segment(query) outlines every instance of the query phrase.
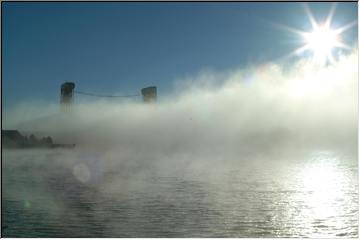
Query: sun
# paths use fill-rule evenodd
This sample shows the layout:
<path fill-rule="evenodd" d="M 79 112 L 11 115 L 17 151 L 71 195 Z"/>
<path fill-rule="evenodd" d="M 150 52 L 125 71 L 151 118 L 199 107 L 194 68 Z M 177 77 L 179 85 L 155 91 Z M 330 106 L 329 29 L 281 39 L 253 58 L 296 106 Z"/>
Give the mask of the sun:
<path fill-rule="evenodd" d="M 341 41 L 341 33 L 356 25 L 357 21 L 354 21 L 336 29 L 331 28 L 331 24 L 336 7 L 336 4 L 333 4 L 328 15 L 326 19 L 323 23 L 318 23 L 315 19 L 308 6 L 305 3 L 305 10 L 308 16 L 312 26 L 312 30 L 308 32 L 282 25 L 277 25 L 284 28 L 301 36 L 304 44 L 289 54 L 289 56 L 296 55 L 300 55 L 305 52 L 311 51 L 314 62 L 322 64 L 329 63 L 327 62 L 333 63 L 335 60 L 333 55 L 333 51 L 338 48 L 346 49 L 350 50 L 351 48 L 347 45 Z"/>
<path fill-rule="evenodd" d="M 304 33 L 303 36 L 306 42 L 306 49 L 310 49 L 313 51 L 314 55 L 314 59 L 319 62 L 323 62 L 327 59 L 332 59 L 332 50 L 336 47 L 340 46 L 340 36 L 332 29 L 328 26 L 325 25 L 321 26 L 317 26 L 312 32 L 308 33 Z"/>

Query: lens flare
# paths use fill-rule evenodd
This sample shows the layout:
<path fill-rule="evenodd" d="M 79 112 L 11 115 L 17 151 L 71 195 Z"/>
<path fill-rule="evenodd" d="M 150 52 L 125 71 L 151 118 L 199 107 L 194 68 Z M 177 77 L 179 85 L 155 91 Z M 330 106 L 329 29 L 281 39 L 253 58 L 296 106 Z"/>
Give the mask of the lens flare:
<path fill-rule="evenodd" d="M 334 48 L 340 44 L 338 44 L 339 40 L 339 37 L 337 33 L 329 27 L 327 26 L 320 26 L 315 28 L 312 32 L 304 34 L 304 37 L 307 43 L 307 48 L 312 50 L 314 53 L 314 58 L 322 62 L 326 60 L 327 58 L 331 59 L 332 58 L 331 54 L 333 49 Z"/>
<path fill-rule="evenodd" d="M 351 47 L 341 41 L 341 33 L 351 28 L 358 23 L 355 21 L 351 22 L 336 29 L 331 28 L 331 24 L 335 11 L 336 4 L 334 4 L 331 9 L 326 19 L 323 23 L 319 24 L 315 19 L 308 6 L 304 4 L 307 15 L 312 26 L 312 31 L 304 31 L 297 29 L 292 28 L 288 26 L 277 24 L 279 26 L 287 30 L 297 34 L 301 36 L 304 44 L 290 53 L 287 57 L 295 55 L 300 55 L 307 51 L 311 51 L 314 62 L 322 65 L 329 62 L 334 64 L 335 60 L 333 55 L 333 51 L 337 48 L 339 48 L 351 50 Z"/>

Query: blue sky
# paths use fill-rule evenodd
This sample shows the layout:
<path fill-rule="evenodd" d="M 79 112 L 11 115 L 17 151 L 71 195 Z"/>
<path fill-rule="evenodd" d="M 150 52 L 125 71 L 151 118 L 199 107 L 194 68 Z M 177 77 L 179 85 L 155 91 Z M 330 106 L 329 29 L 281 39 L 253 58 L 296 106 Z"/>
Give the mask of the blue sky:
<path fill-rule="evenodd" d="M 21 102 L 36 101 L 59 102 L 59 89 L 62 82 L 75 81 L 77 90 L 107 94 L 127 94 L 138 93 L 143 86 L 157 85 L 159 97 L 173 92 L 174 81 L 194 75 L 205 69 L 216 71 L 225 71 L 265 62 L 273 61 L 287 54 L 301 45 L 300 36 L 276 27 L 271 23 L 279 23 L 307 31 L 311 29 L 311 25 L 303 7 L 303 3 L 147 3 L 31 3 L 21 2 L 17 3 L 3 2 L 2 7 L 2 67 L 3 107 L 10 108 Z M 332 24 L 336 28 L 357 19 L 357 3 L 338 3 Z M 324 20 L 329 12 L 332 3 L 310 3 L 309 6 L 318 22 Z M 357 41 L 357 26 L 343 33 L 341 38 L 352 47 Z"/>

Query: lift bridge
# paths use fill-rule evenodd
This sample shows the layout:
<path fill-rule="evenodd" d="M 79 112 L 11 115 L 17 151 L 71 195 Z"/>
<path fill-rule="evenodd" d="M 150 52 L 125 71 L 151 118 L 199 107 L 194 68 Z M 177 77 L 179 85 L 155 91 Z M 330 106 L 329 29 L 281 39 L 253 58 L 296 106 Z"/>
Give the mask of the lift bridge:
<path fill-rule="evenodd" d="M 128 98 L 140 96 L 140 94 L 124 95 L 105 95 L 87 92 L 79 91 L 75 90 L 75 83 L 71 82 L 66 82 L 61 85 L 60 105 L 61 104 L 63 110 L 65 110 L 65 111 L 70 109 L 74 101 L 74 94 L 78 94 L 96 97 L 107 98 Z M 156 86 L 148 86 L 150 87 L 143 88 L 141 89 L 141 93 L 143 101 L 143 102 L 148 103 L 156 102 L 157 96 L 157 90 Z"/>

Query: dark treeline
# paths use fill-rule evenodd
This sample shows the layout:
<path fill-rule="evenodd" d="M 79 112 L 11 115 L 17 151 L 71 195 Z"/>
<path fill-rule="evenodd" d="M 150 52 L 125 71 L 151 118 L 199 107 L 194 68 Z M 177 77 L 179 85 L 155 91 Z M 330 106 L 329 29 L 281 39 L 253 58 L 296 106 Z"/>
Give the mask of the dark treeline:
<path fill-rule="evenodd" d="M 73 147 L 76 145 L 72 144 L 54 144 L 52 138 L 49 136 L 38 139 L 32 134 L 28 136 L 24 136 L 20 134 L 17 130 L 3 130 L 2 133 L 2 146 L 6 148 L 44 148 L 65 147 Z"/>

